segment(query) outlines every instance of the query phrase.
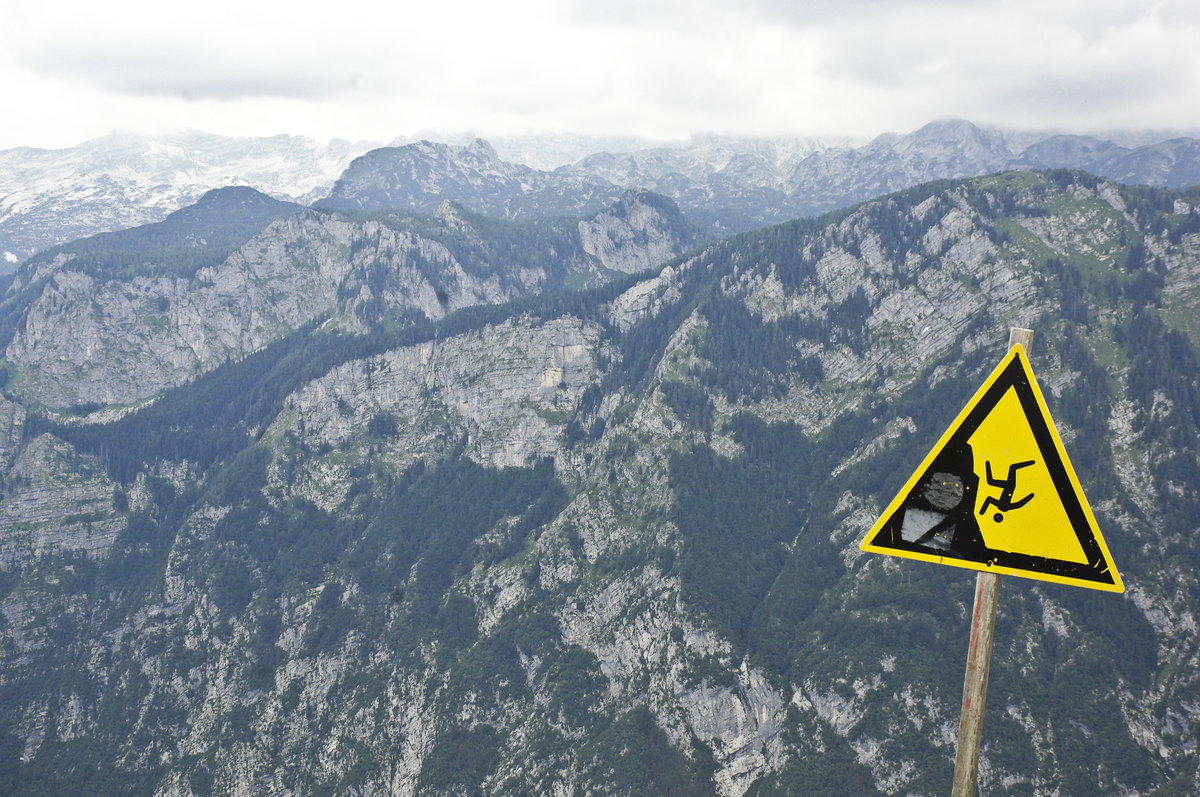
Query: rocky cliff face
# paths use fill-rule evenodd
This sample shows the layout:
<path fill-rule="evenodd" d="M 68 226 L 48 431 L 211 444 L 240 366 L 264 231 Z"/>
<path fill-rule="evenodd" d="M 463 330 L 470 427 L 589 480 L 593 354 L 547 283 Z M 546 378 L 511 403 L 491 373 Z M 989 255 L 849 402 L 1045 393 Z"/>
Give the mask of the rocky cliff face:
<path fill-rule="evenodd" d="M 511 322 L 447 340 L 429 342 L 346 363 L 289 397 L 283 414 L 270 431 L 312 449 L 335 449 L 308 462 L 301 495 L 328 510 L 339 505 L 348 486 L 346 474 L 358 457 L 384 456 L 398 472 L 403 471 L 425 452 L 438 450 L 452 440 L 461 440 L 467 457 L 489 468 L 517 467 L 558 453 L 563 428 L 584 389 L 598 380 L 597 357 L 604 356 L 599 329 L 567 317 L 538 327 Z M 389 430 L 381 444 L 377 429 Z M 347 456 L 347 450 L 358 451 L 358 456 Z"/>
<path fill-rule="evenodd" d="M 64 254 L 21 275 L 10 294 L 30 289 L 33 297 L 13 310 L 24 315 L 5 353 L 16 374 L 10 389 L 19 396 L 53 407 L 98 403 L 106 405 L 134 404 L 253 351 L 317 319 L 330 318 L 348 330 L 361 331 L 390 317 L 436 319 L 467 306 L 497 303 L 562 283 L 586 284 L 607 279 L 606 274 L 644 269 L 681 252 L 689 233 L 674 207 L 632 194 L 615 207 L 560 234 L 554 232 L 515 256 L 499 248 L 479 227 L 480 219 L 446 203 L 422 229 L 413 219 L 360 220 L 312 210 L 273 223 L 221 262 L 184 276 L 149 274 L 132 278 L 108 278 L 105 272 L 75 270 L 75 254 Z"/>
<path fill-rule="evenodd" d="M 1200 271 L 1200 222 L 1194 194 L 1125 189 L 1085 175 L 1014 173 L 911 190 L 840 213 L 711 244 L 641 278 L 622 277 L 584 291 L 499 304 L 543 274 L 489 270 L 456 240 L 390 221 L 311 211 L 288 219 L 167 297 L 172 313 L 185 296 L 207 323 L 246 293 L 297 332 L 237 364 L 218 366 L 144 410 L 105 423 L 51 424 L 14 399 L 33 388 L 33 332 L 55 316 L 24 325 L 9 349 L 10 398 L 0 405 L 0 463 L 4 469 L 0 671 L 4 676 L 0 783 L 127 788 L 142 793 L 609 794 L 943 794 L 951 776 L 971 582 L 955 569 L 861 554 L 860 537 L 1001 355 L 1010 324 L 1036 329 L 1032 362 L 1129 591 L 1123 597 L 1006 578 L 993 663 L 981 781 L 986 792 L 1143 794 L 1197 788 L 1196 491 L 1199 410 L 1193 310 Z M 664 228 L 647 203 L 571 226 L 591 268 L 646 262 Z M 364 312 L 366 292 L 429 317 L 394 339 Z M 109 366 L 109 348 L 56 390 L 126 369 L 129 384 L 158 379 L 157 364 Z M 300 329 L 305 303 L 333 306 L 332 324 Z M 437 292 L 473 307 L 448 316 Z M 473 222 L 460 208 L 444 208 L 444 224 Z M 72 278 L 65 264 L 53 277 L 65 297 Z M 267 340 L 226 344 L 243 353 Z"/>
<path fill-rule="evenodd" d="M 579 236 L 584 252 L 598 260 L 608 270 L 628 274 L 650 270 L 676 257 L 680 252 L 680 242 L 691 240 L 692 235 L 684 218 L 673 205 L 652 194 L 629 192 L 617 204 L 591 218 L 579 222 Z"/>

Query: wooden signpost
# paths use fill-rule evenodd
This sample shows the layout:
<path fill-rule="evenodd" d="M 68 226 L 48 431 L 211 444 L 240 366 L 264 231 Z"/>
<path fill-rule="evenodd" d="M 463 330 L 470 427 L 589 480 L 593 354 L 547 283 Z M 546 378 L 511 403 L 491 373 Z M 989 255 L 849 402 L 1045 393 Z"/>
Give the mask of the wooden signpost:
<path fill-rule="evenodd" d="M 865 537 L 862 550 L 978 570 L 974 607 L 965 676 L 952 796 L 967 797 L 976 793 L 978 764 L 1000 573 L 1118 592 L 1125 590 L 1053 423 L 1026 356 L 1033 334 L 1029 329 L 1010 329 L 1009 351 L 931 451 Z"/>

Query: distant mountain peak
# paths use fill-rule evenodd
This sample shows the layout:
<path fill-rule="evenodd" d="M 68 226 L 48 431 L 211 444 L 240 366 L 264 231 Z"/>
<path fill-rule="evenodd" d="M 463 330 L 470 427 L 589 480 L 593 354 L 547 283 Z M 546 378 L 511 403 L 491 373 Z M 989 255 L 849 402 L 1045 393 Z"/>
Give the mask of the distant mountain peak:
<path fill-rule="evenodd" d="M 252 185 L 265 194 L 306 204 L 325 195 L 353 157 L 373 147 L 371 142 L 333 141 L 326 145 L 301 137 L 235 138 L 194 131 L 152 136 L 119 131 L 72 147 L 52 150 L 23 148 L 0 151 L 0 256 L 10 263 L 26 260 L 35 253 L 88 236 L 162 221 L 170 212 L 191 205 L 211 189 L 233 184 Z M 8 263 L 0 262 L 0 274 Z"/>
<path fill-rule="evenodd" d="M 191 207 L 196 208 L 254 204 L 264 205 L 279 204 L 286 204 L 251 186 L 241 185 L 232 185 L 212 189 L 204 193 Z"/>
<path fill-rule="evenodd" d="M 466 149 L 470 152 L 491 161 L 499 161 L 500 159 L 495 148 L 489 142 L 482 138 L 475 138 Z"/>
<path fill-rule="evenodd" d="M 300 211 L 304 206 L 297 203 L 278 200 L 250 186 L 228 186 L 209 190 L 194 203 L 171 213 L 164 221 L 163 225 L 208 226 L 217 225 L 226 226 L 231 225 L 255 229 L 278 217 Z"/>
<path fill-rule="evenodd" d="M 428 141 L 374 150 L 355 159 L 334 185 L 328 198 L 317 203 L 320 207 L 348 210 L 408 209 L 432 214 L 444 200 L 451 200 L 476 213 L 496 217 L 580 216 L 595 212 L 619 198 L 624 188 L 594 177 L 581 181 L 577 172 L 548 172 L 501 160 L 492 144 L 477 138 L 466 146 Z"/>

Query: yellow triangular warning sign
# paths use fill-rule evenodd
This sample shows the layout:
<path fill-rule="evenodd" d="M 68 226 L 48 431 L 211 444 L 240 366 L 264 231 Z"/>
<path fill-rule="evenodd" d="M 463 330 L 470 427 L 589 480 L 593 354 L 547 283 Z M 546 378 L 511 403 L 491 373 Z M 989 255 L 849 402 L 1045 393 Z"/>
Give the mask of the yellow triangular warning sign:
<path fill-rule="evenodd" d="M 1015 345 L 995 369 L 930 452 L 864 539 L 862 550 L 1117 592 L 1125 590 L 1059 437 L 1021 345 Z"/>

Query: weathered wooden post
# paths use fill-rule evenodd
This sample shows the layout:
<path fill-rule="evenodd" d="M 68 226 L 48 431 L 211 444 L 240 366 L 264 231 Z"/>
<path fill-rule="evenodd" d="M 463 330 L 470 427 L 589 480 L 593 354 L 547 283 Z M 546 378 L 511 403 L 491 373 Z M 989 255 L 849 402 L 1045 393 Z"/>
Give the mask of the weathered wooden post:
<path fill-rule="evenodd" d="M 1026 354 L 1033 338 L 1030 330 L 1012 328 L 1008 353 L 964 408 L 871 529 L 861 545 L 862 550 L 978 570 L 971 634 L 965 676 L 952 796 L 973 797 L 977 789 L 977 775 L 1000 575 L 1013 575 L 1120 593 L 1125 589 L 1049 414 Z"/>
<path fill-rule="evenodd" d="M 952 797 L 973 797 L 977 790 L 977 778 L 983 719 L 990 666 L 1000 579 L 995 572 L 979 572 L 977 576 L 972 624 L 964 681 Z M 1027 352 L 1032 345 L 1033 331 L 1014 327 L 1010 329 L 1009 348 L 1019 343 Z"/>

